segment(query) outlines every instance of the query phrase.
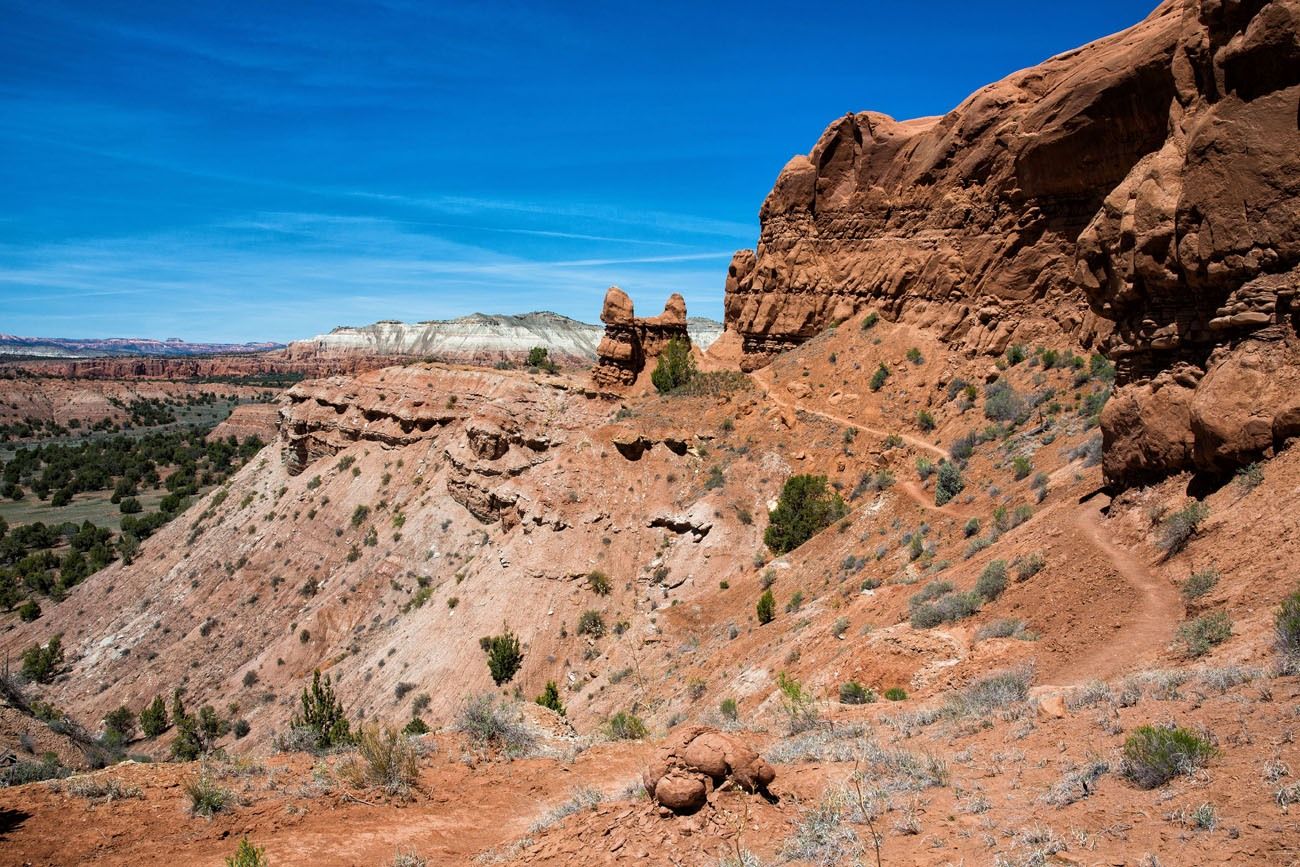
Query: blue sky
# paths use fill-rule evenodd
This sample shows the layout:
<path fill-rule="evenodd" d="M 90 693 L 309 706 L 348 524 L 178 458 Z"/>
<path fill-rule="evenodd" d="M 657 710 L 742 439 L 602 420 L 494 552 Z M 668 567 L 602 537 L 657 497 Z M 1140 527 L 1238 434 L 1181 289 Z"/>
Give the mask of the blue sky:
<path fill-rule="evenodd" d="M 759 205 L 786 159 L 809 149 L 827 123 L 848 111 L 874 109 L 900 118 L 944 113 L 980 85 L 1144 18 L 1154 3 L 1111 0 L 1046 7 L 1030 0 L 913 4 L 862 2 L 808 7 L 758 3 L 450 3 L 415 0 L 283 2 L 0 2 L 0 333 L 69 337 L 133 336 L 198 340 L 293 340 L 346 324 L 546 309 L 595 322 L 605 287 L 616 282 L 632 294 L 641 312 L 654 313 L 672 290 L 684 293 L 691 313 L 720 318 L 725 268 L 734 249 L 754 245 Z"/>

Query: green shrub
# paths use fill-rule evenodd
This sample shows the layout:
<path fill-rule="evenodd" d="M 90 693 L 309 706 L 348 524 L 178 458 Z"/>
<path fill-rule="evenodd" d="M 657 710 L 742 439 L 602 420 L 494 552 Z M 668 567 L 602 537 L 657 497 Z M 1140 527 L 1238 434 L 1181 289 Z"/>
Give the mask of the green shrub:
<path fill-rule="evenodd" d="M 791 596 L 785 607 L 786 613 L 793 613 L 798 611 L 802 606 L 804 599 L 803 591 L 796 590 Z"/>
<path fill-rule="evenodd" d="M 935 502 L 937 506 L 942 506 L 951 501 L 965 487 L 961 472 L 955 463 L 944 460 L 941 460 L 938 467 L 937 479 L 935 491 Z"/>
<path fill-rule="evenodd" d="M 57 779 L 69 776 L 72 771 L 62 766 L 55 754 L 49 752 L 39 761 L 18 761 L 4 768 L 0 768 L 0 786 L 15 786 L 52 779 Z"/>
<path fill-rule="evenodd" d="M 932 414 L 925 410 L 918 411 L 916 419 L 918 427 L 923 431 L 928 432 L 934 430 L 936 423 Z"/>
<path fill-rule="evenodd" d="M 587 575 L 587 583 L 592 592 L 600 596 L 608 596 L 612 588 L 612 584 L 608 575 L 600 570 L 594 570 Z"/>
<path fill-rule="evenodd" d="M 1264 473 L 1262 465 L 1256 462 L 1238 470 L 1235 477 L 1235 481 L 1240 488 L 1247 492 L 1251 491 L 1260 485 L 1264 480 Z"/>
<path fill-rule="evenodd" d="M 608 736 L 615 740 L 640 740 L 646 736 L 647 730 L 641 719 L 631 712 L 619 711 L 608 720 L 606 728 Z"/>
<path fill-rule="evenodd" d="M 530 349 L 526 360 L 526 366 L 531 367 L 541 367 L 547 364 L 548 360 L 548 348 L 537 346 Z"/>
<path fill-rule="evenodd" d="M 915 364 L 920 365 L 925 361 L 919 348 L 912 347 L 907 350 L 906 355 L 907 360 Z"/>
<path fill-rule="evenodd" d="M 552 679 L 546 683 L 543 693 L 536 697 L 535 702 L 539 705 L 548 708 L 561 716 L 565 716 L 565 709 L 561 701 L 557 685 Z"/>
<path fill-rule="evenodd" d="M 44 645 L 34 645 L 25 650 L 22 655 L 22 673 L 25 678 L 36 683 L 49 683 L 61 671 L 64 661 L 64 655 L 61 643 L 61 634 L 56 634 Z"/>
<path fill-rule="evenodd" d="M 1007 570 L 1005 562 L 1001 560 L 995 560 L 988 563 L 980 575 L 977 581 L 975 592 L 988 601 L 996 600 L 1005 590 L 1007 585 Z"/>
<path fill-rule="evenodd" d="M 880 318 L 877 312 L 872 311 L 863 319 L 860 330 L 867 331 L 875 327 L 878 323 Z"/>
<path fill-rule="evenodd" d="M 1006 361 L 1009 366 L 1015 366 L 1023 362 L 1026 357 L 1026 352 L 1023 345 L 1015 344 L 1009 347 L 1006 351 Z"/>
<path fill-rule="evenodd" d="M 942 623 L 954 622 L 973 615 L 979 611 L 981 598 L 978 593 L 948 593 L 932 603 L 928 602 L 917 606 L 911 611 L 910 622 L 913 627 L 921 629 L 934 627 Z"/>
<path fill-rule="evenodd" d="M 417 715 L 412 717 L 402 729 L 402 733 L 408 737 L 426 734 L 430 731 L 428 724 L 420 717 Z"/>
<path fill-rule="evenodd" d="M 1013 561 L 1012 565 L 1016 572 L 1017 581 L 1024 582 L 1042 570 L 1045 566 L 1046 561 L 1041 553 L 1036 552 L 1025 557 L 1018 558 Z"/>
<path fill-rule="evenodd" d="M 1297 589 L 1283 600 L 1275 618 L 1276 648 L 1287 662 L 1300 662 L 1300 589 Z"/>
<path fill-rule="evenodd" d="M 340 767 L 343 777 L 356 787 L 376 787 L 391 795 L 405 795 L 415 783 L 418 773 L 418 749 L 406 735 L 389 726 L 369 725 L 363 728 L 356 744 L 356 753 L 348 758 Z"/>
<path fill-rule="evenodd" d="M 963 537 L 968 538 L 973 537 L 979 533 L 981 528 L 981 524 L 978 518 L 972 517 L 966 523 L 963 528 Z"/>
<path fill-rule="evenodd" d="M 1212 567 L 1191 574 L 1181 587 L 1181 591 L 1184 598 L 1190 601 L 1206 594 L 1217 584 L 1220 576 L 1218 571 Z"/>
<path fill-rule="evenodd" d="M 605 622 L 600 612 L 593 609 L 585 610 L 580 616 L 576 629 L 577 635 L 588 635 L 594 638 L 600 638 L 605 634 L 606 628 Z"/>
<path fill-rule="evenodd" d="M 775 509 L 769 513 L 769 523 L 764 536 L 765 543 L 774 553 L 783 554 L 795 549 L 826 527 L 843 517 L 848 512 L 842 497 L 828 485 L 826 476 L 796 475 L 786 480 Z"/>
<path fill-rule="evenodd" d="M 18 611 L 20 619 L 24 622 L 32 622 L 39 618 L 42 612 L 39 603 L 33 599 L 28 599 L 19 607 Z"/>
<path fill-rule="evenodd" d="M 355 528 L 360 526 L 368 517 L 370 510 L 367 505 L 362 504 L 355 507 L 351 519 L 351 525 Z"/>
<path fill-rule="evenodd" d="M 908 695 L 904 688 L 896 686 L 888 688 L 884 691 L 883 696 L 886 700 L 893 701 L 902 701 L 907 699 Z"/>
<path fill-rule="evenodd" d="M 1182 728 L 1170 728 L 1144 725 L 1137 727 L 1124 743 L 1122 772 L 1131 782 L 1144 789 L 1156 788 L 1171 780 L 1176 776 L 1189 773 L 1205 765 L 1217 752 L 1212 744 L 1193 732 Z"/>
<path fill-rule="evenodd" d="M 726 698 L 721 701 L 719 707 L 719 711 L 723 718 L 730 721 L 736 721 L 738 718 L 738 704 L 734 698 Z"/>
<path fill-rule="evenodd" d="M 869 383 L 869 387 L 872 392 L 877 392 L 883 387 L 889 376 L 890 372 L 886 365 L 882 362 L 873 374 Z"/>
<path fill-rule="evenodd" d="M 187 780 L 183 785 L 183 789 L 190 801 L 190 811 L 192 815 L 210 817 L 230 807 L 234 802 L 234 797 L 231 792 L 220 787 L 211 778 L 206 769 L 202 769 L 198 775 Z"/>
<path fill-rule="evenodd" d="M 839 699 L 842 704 L 857 705 L 875 702 L 876 698 L 874 691 L 858 682 L 851 681 L 840 686 L 839 691 Z"/>
<path fill-rule="evenodd" d="M 1014 477 L 1017 481 L 1027 478 L 1033 470 L 1033 465 L 1029 458 L 1024 456 L 1016 456 L 1013 460 L 1013 469 Z"/>
<path fill-rule="evenodd" d="M 1201 523 L 1208 518 L 1210 508 L 1206 504 L 1194 501 L 1181 510 L 1166 518 L 1160 526 L 1158 544 L 1168 558 L 1182 551 L 1190 540 L 1196 533 Z"/>
<path fill-rule="evenodd" d="M 775 602 L 773 594 L 770 589 L 764 591 L 759 600 L 756 607 L 757 618 L 760 624 L 767 624 L 774 618 Z"/>
<path fill-rule="evenodd" d="M 695 362 L 691 354 L 689 341 L 675 336 L 668 343 L 660 354 L 655 368 L 651 376 L 651 381 L 660 393 L 667 393 L 688 383 L 696 374 Z"/>
<path fill-rule="evenodd" d="M 245 836 L 237 848 L 234 855 L 226 859 L 225 863 L 226 867 L 269 867 L 269 862 L 265 856 L 264 849 L 253 846 Z"/>
<path fill-rule="evenodd" d="M 122 706 L 117 709 L 108 713 L 104 718 L 106 732 L 116 736 L 120 742 L 127 742 L 134 736 L 136 729 L 136 715 L 127 706 Z"/>
<path fill-rule="evenodd" d="M 1222 643 L 1231 637 L 1231 620 L 1225 612 L 1215 611 L 1182 624 L 1177 630 L 1177 638 L 1183 644 L 1185 653 L 1188 657 L 1195 658 L 1205 655 L 1212 647 Z"/>
<path fill-rule="evenodd" d="M 789 734 L 796 734 L 814 727 L 817 722 L 819 715 L 811 692 L 804 689 L 800 682 L 783 671 L 778 674 L 777 680 L 782 706 L 788 718 Z"/>
<path fill-rule="evenodd" d="M 517 638 L 508 628 L 503 634 L 486 639 L 487 663 L 495 684 L 499 686 L 510 681 L 518 671 L 522 663 L 523 654 Z M 601 621 L 601 628 L 603 634 L 603 621 Z"/>

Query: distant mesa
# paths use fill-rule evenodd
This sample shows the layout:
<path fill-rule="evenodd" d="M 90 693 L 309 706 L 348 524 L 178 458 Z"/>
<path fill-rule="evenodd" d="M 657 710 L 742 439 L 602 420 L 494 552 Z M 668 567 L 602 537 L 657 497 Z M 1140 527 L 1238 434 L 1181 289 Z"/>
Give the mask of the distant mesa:
<path fill-rule="evenodd" d="M 165 341 L 141 339 L 69 340 L 58 338 L 29 338 L 0 335 L 0 356 L 11 356 L 11 363 L 47 375 L 75 378 L 184 378 L 294 373 L 309 376 L 352 374 L 406 361 L 413 358 L 480 366 L 521 363 L 533 347 L 546 347 L 550 358 L 564 366 L 586 368 L 595 363 L 605 328 L 544 310 L 519 315 L 473 314 L 451 320 L 431 320 L 410 324 L 391 319 L 364 326 L 339 326 L 326 334 L 290 343 L 192 344 L 172 338 Z M 702 348 L 711 345 L 724 330 L 718 321 L 696 317 L 683 321 L 694 343 Z"/>
<path fill-rule="evenodd" d="M 489 365 L 499 362 L 520 362 L 534 346 L 546 347 L 552 360 L 572 366 L 586 366 L 597 362 L 599 346 L 606 332 L 605 327 L 580 321 L 547 310 L 513 315 L 475 313 L 450 320 L 431 320 L 410 324 L 388 319 L 365 326 L 341 326 L 324 335 L 291 343 L 287 351 L 289 358 L 299 359 L 344 354 L 380 356 L 417 356 L 459 363 Z M 716 321 L 696 318 L 686 322 L 682 301 L 683 324 L 697 344 L 707 347 L 722 333 L 722 325 Z"/>
<path fill-rule="evenodd" d="M 47 358 L 87 358 L 153 356 L 181 357 L 260 353 L 284 348 L 284 344 L 269 342 L 231 343 L 189 343 L 179 338 L 171 337 L 161 341 L 147 338 L 123 338 L 77 339 L 41 337 L 22 337 L 0 333 L 0 355 Z"/>

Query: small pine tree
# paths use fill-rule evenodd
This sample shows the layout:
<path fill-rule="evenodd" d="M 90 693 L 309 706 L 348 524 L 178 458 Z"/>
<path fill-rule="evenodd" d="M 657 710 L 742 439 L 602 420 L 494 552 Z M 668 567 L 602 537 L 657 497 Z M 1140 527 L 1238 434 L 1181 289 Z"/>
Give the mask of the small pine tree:
<path fill-rule="evenodd" d="M 170 750 L 174 760 L 181 761 L 192 761 L 198 759 L 204 752 L 204 744 L 200 734 L 197 720 L 192 715 L 184 715 L 178 720 L 174 718 L 173 722 L 176 729 L 176 736 L 172 742 Z"/>
<path fill-rule="evenodd" d="M 139 717 L 141 730 L 146 737 L 156 737 L 164 732 L 168 726 L 168 720 L 165 703 L 160 694 L 156 695 L 152 702 L 141 710 Z"/>
<path fill-rule="evenodd" d="M 520 668 L 523 656 L 517 637 L 507 629 L 503 634 L 485 639 L 485 648 L 488 654 L 488 667 L 495 684 L 499 686 L 510 681 Z"/>
<path fill-rule="evenodd" d="M 769 525 L 765 532 L 764 542 L 775 553 L 784 554 L 800 546 L 814 535 L 846 514 L 847 508 L 839 494 L 829 487 L 826 476 L 796 475 L 789 478 L 783 486 L 776 509 L 769 513 Z"/>
<path fill-rule="evenodd" d="M 678 337 L 671 338 L 661 353 L 651 377 L 652 382 L 659 393 L 667 393 L 689 382 L 696 374 L 695 361 L 691 354 L 689 340 Z"/>
<path fill-rule="evenodd" d="M 269 867 L 269 862 L 265 856 L 264 848 L 254 847 L 246 837 L 241 840 L 234 855 L 225 860 L 226 867 Z"/>
<path fill-rule="evenodd" d="M 135 734 L 136 726 L 136 716 L 127 706 L 122 706 L 117 709 L 108 713 L 104 718 L 106 733 L 114 734 L 122 741 L 127 741 Z"/>
<path fill-rule="evenodd" d="M 764 625 L 772 621 L 774 617 L 775 605 L 774 596 L 769 588 L 761 595 L 756 607 L 756 612 L 759 623 Z"/>
<path fill-rule="evenodd" d="M 341 702 L 335 695 L 329 674 L 322 679 L 319 669 L 313 672 L 313 680 L 310 688 L 304 687 L 301 697 L 301 711 L 292 717 L 291 727 L 310 729 L 315 733 L 315 745 L 318 750 L 350 744 L 353 740 L 349 722 L 344 713 Z"/>
<path fill-rule="evenodd" d="M 53 680 L 63 666 L 64 654 L 61 645 L 61 634 L 56 634 L 44 646 L 34 645 L 22 653 L 22 674 L 29 680 L 39 683 L 47 683 Z"/>
<path fill-rule="evenodd" d="M 558 688 L 554 681 L 548 681 L 542 694 L 535 699 L 536 703 L 542 706 L 551 709 L 563 717 L 565 714 L 565 709 L 560 699 Z"/>

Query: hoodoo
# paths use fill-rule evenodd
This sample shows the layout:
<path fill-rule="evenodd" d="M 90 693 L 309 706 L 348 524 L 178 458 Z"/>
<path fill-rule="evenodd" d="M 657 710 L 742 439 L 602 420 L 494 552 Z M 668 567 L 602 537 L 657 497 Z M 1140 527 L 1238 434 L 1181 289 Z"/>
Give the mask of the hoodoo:
<path fill-rule="evenodd" d="M 597 350 L 598 362 L 592 373 L 593 382 L 599 387 L 619 387 L 632 385 L 649 360 L 654 360 L 672 338 L 681 338 L 689 342 L 685 301 L 680 294 L 674 293 L 669 297 L 661 315 L 649 318 L 636 318 L 631 298 L 616 285 L 607 290 L 600 319 L 607 327 Z"/>

